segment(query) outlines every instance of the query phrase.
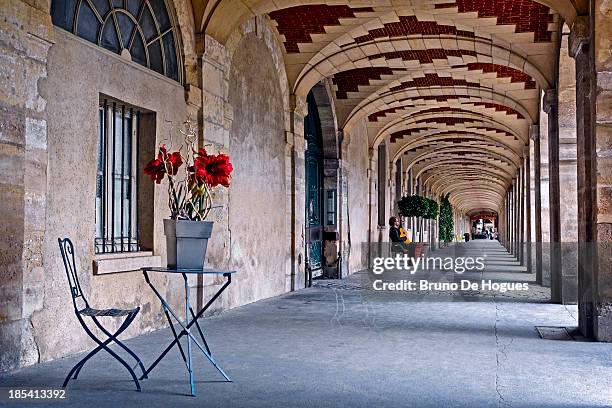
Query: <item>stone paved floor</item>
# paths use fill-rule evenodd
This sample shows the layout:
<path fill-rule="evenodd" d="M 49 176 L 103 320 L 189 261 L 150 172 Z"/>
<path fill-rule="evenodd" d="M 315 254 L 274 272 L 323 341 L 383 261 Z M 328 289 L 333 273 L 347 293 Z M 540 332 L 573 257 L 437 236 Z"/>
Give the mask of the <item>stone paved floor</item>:
<path fill-rule="evenodd" d="M 612 407 L 612 344 L 540 339 L 534 326 L 576 326 L 576 308 L 545 303 L 547 289 L 534 286 L 532 275 L 526 273 L 504 253 L 496 242 L 475 241 L 466 245 L 460 253 L 477 255 L 487 251 L 487 267 L 484 273 L 463 274 L 473 279 L 530 282 L 530 291 L 525 295 L 507 294 L 499 295 L 477 291 L 467 295 L 436 291 L 424 293 L 384 293 L 367 290 L 372 278 L 366 274 L 357 274 L 341 281 L 321 281 L 311 288 L 251 304 L 203 320 L 213 351 L 234 382 L 228 383 L 202 358 L 196 357 L 197 398 L 189 397 L 186 371 L 178 353 L 174 350 L 143 383 L 143 392 L 137 393 L 122 366 L 106 357 L 98 357 L 84 368 L 80 378 L 69 385 L 69 401 L 44 405 L 63 407 L 166 407 L 193 406 L 216 407 Z M 27 368 L 12 374 L 0 376 L 0 387 L 59 387 L 65 375 L 80 357 L 76 356 Z M 171 331 L 165 329 L 127 341 L 146 363 L 152 361 L 169 340 Z M 444 278 L 440 272 L 422 272 L 412 277 Z M 3 400 L 0 406 L 37 406 L 31 403 L 13 403 Z M 443 256 L 454 251 L 445 249 L 434 254 Z"/>

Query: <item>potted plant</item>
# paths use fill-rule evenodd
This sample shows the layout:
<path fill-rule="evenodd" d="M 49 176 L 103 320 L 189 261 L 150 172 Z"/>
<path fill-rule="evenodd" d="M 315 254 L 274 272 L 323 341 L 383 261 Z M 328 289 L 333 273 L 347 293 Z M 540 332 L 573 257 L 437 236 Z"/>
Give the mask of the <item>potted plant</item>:
<path fill-rule="evenodd" d="M 429 206 L 428 199 L 417 195 L 403 196 L 398 202 L 399 211 L 400 215 L 407 217 L 417 217 L 426 218 L 429 213 Z M 419 257 L 427 251 L 425 246 L 428 244 L 414 241 L 409 245 L 414 251 L 414 257 Z"/>
<path fill-rule="evenodd" d="M 213 207 L 212 190 L 218 186 L 229 187 L 232 165 L 228 156 L 222 153 L 210 154 L 204 148 L 197 148 L 197 130 L 191 121 L 186 121 L 184 130 L 180 130 L 185 139 L 177 151 L 169 152 L 164 143 L 159 146 L 157 157 L 151 160 L 144 168 L 144 173 L 159 185 L 166 176 L 168 180 L 168 203 L 170 211 L 170 219 L 164 219 L 164 230 L 166 237 L 168 268 L 203 269 L 208 240 L 212 234 L 213 221 L 206 221 Z"/>

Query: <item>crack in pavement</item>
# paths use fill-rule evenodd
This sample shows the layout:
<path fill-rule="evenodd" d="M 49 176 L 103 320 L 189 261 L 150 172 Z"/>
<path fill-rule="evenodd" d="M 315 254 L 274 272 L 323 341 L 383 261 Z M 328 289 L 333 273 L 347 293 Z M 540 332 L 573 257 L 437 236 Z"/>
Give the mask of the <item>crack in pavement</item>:
<path fill-rule="evenodd" d="M 499 304 L 494 301 L 496 313 L 495 319 L 494 330 L 495 339 L 496 345 L 496 360 L 495 383 L 495 389 L 498 396 L 498 407 L 513 407 L 510 403 L 506 401 L 503 395 L 501 390 L 502 386 L 500 384 L 500 374 L 502 359 L 506 360 L 508 356 L 507 355 L 506 349 L 513 341 L 513 337 L 508 344 L 503 344 L 500 340 L 498 324 L 500 320 L 500 309 Z"/>

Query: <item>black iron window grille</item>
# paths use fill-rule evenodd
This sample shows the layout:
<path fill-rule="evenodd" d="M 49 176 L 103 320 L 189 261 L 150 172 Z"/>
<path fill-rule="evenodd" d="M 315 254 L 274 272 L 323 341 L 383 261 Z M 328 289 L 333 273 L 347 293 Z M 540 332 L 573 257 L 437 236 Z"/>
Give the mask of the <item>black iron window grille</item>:
<path fill-rule="evenodd" d="M 182 83 L 182 66 L 180 37 L 172 7 L 168 6 L 165 0 L 52 0 L 51 11 L 53 24 L 66 30 L 77 36 L 122 56 L 174 80 Z"/>
<path fill-rule="evenodd" d="M 140 112 L 137 108 L 105 99 L 99 107 L 98 145 L 96 188 L 96 228 L 95 253 L 135 252 L 140 250 L 138 218 L 138 171 L 137 173 Z"/>

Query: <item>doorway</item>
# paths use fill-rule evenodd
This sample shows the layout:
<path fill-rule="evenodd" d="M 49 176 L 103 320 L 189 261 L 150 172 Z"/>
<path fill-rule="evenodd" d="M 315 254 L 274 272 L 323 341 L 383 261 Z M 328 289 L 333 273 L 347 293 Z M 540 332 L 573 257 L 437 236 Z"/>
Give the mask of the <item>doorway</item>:
<path fill-rule="evenodd" d="M 323 272 L 323 179 L 323 143 L 321 125 L 314 97 L 311 91 L 307 96 L 308 114 L 304 120 L 305 139 L 306 143 L 305 160 L 305 205 L 306 209 L 305 220 L 306 262 L 306 287 L 312 286 L 312 278 L 321 276 Z"/>

